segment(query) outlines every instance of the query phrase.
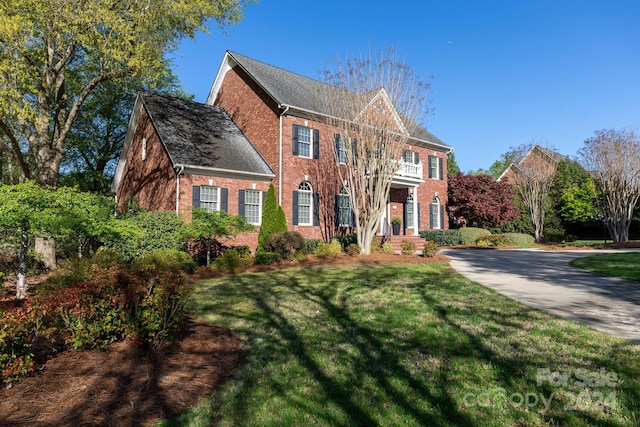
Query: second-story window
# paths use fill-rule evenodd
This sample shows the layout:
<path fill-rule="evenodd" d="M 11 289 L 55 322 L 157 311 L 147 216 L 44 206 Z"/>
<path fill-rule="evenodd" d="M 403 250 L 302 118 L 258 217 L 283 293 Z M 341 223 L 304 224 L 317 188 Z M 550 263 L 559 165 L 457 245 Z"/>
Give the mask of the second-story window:
<path fill-rule="evenodd" d="M 435 156 L 429 156 L 428 160 L 429 174 L 429 178 L 442 180 L 444 179 L 443 164 L 443 159 Z"/>
<path fill-rule="evenodd" d="M 293 154 L 303 157 L 318 159 L 319 149 L 319 131 L 305 126 L 293 125 L 292 134 L 293 140 L 292 142 Z"/>
<path fill-rule="evenodd" d="M 346 151 L 345 142 L 341 135 L 337 134 L 335 136 L 335 141 L 336 145 L 335 147 L 337 159 L 339 163 L 346 163 Z"/>
<path fill-rule="evenodd" d="M 418 164 L 419 162 L 419 157 L 418 153 L 410 150 L 404 150 L 403 155 L 403 160 L 408 163 Z"/>

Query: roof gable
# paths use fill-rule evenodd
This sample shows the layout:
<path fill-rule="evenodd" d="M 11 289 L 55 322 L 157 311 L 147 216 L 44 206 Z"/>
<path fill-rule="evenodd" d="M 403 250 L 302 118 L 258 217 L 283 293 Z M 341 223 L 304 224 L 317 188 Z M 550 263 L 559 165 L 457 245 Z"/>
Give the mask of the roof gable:
<path fill-rule="evenodd" d="M 278 107 L 283 109 L 288 107 L 314 115 L 327 116 L 322 105 L 321 94 L 329 90 L 344 90 L 332 87 L 323 82 L 267 64 L 234 52 L 227 51 L 206 101 L 207 105 L 213 105 L 215 101 L 227 71 L 237 66 L 243 70 L 277 103 Z M 417 141 L 437 145 L 450 151 L 451 147 L 419 125 L 411 127 L 415 129 L 409 137 Z M 388 109 L 392 110 L 396 117 L 396 123 L 400 132 L 406 132 L 406 128 L 402 122 L 401 116 L 392 104 L 387 94 Z M 383 95 L 384 89 L 365 94 L 371 98 L 365 100 L 362 105 L 369 106 L 377 99 Z"/>

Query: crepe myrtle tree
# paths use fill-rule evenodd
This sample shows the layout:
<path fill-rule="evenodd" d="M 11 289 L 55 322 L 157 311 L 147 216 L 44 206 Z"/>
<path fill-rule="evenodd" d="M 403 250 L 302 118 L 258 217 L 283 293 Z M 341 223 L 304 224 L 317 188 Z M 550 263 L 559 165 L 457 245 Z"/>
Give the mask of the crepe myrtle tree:
<path fill-rule="evenodd" d="M 624 242 L 629 240 L 629 229 L 635 208 L 640 198 L 640 137 L 636 130 L 631 129 L 613 130 L 615 129 L 596 131 L 593 137 L 586 139 L 583 146 L 578 153 L 579 160 L 585 170 L 591 173 L 596 189 L 602 196 L 602 215 L 613 242 Z"/>
<path fill-rule="evenodd" d="M 42 186 L 57 186 L 66 139 L 88 96 L 100 85 L 133 77 L 143 82 L 166 72 L 169 55 L 184 37 L 194 38 L 198 31 L 205 30 L 208 23 L 214 21 L 221 26 L 236 22 L 241 18 L 241 9 L 251 0 L 168 0 L 164 1 L 132 0 L 124 2 L 115 2 L 111 0 L 74 1 L 27 0 L 3 0 L 0 4 L 0 149 L 22 173 L 24 178 L 34 180 Z"/>
<path fill-rule="evenodd" d="M 325 89 L 319 94 L 321 107 L 329 125 L 339 134 L 340 141 L 336 144 L 335 161 L 339 177 L 348 195 L 353 213 L 355 233 L 363 254 L 370 254 L 372 240 L 377 230 L 389 196 L 392 180 L 399 168 L 399 162 L 407 142 L 427 112 L 427 94 L 430 84 L 404 63 L 392 48 L 384 52 L 349 57 L 345 60 L 337 60 L 325 74 Z"/>

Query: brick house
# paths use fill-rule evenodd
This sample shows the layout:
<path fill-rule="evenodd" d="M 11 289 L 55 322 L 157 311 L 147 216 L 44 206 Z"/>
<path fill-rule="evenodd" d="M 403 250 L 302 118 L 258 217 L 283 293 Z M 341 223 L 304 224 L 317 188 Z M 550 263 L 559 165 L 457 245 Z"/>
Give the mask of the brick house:
<path fill-rule="evenodd" d="M 286 213 L 289 229 L 298 231 L 307 238 L 324 238 L 328 228 L 350 229 L 349 205 L 336 181 L 327 190 L 326 177 L 334 168 L 334 150 L 339 149 L 340 137 L 323 119 L 322 109 L 310 92 L 322 88 L 323 83 L 227 50 L 206 102 L 202 104 L 149 93 L 142 93 L 138 96 L 112 186 L 121 210 L 129 198 L 136 197 L 141 206 L 154 210 L 171 210 L 188 215 L 191 205 L 246 216 L 250 223 L 259 226 L 264 192 L 273 181 L 278 201 Z M 446 228 L 447 176 L 446 155 L 452 149 L 422 127 L 410 138 L 393 181 L 388 205 L 381 222 L 380 235 L 387 234 L 392 217 L 402 219 L 402 235 L 417 236 L 419 229 Z M 256 233 L 240 237 L 238 243 L 256 247 Z"/>

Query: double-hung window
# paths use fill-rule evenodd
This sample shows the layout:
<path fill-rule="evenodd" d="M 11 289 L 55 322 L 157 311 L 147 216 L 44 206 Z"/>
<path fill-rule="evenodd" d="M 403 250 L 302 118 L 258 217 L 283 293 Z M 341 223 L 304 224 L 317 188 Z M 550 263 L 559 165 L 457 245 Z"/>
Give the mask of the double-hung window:
<path fill-rule="evenodd" d="M 405 150 L 403 153 L 403 160 L 407 163 L 418 164 L 419 162 L 419 157 L 418 153 L 410 150 Z"/>
<path fill-rule="evenodd" d="M 204 209 L 207 212 L 219 211 L 220 209 L 219 199 L 220 193 L 220 187 L 210 186 L 200 186 L 200 207 Z"/>
<path fill-rule="evenodd" d="M 414 226 L 414 202 L 413 195 L 409 194 L 406 200 L 405 205 L 405 226 L 408 228 L 413 228 Z"/>
<path fill-rule="evenodd" d="M 312 141 L 312 133 L 310 128 L 304 127 L 298 127 L 298 154 L 303 157 L 311 157 Z"/>
<path fill-rule="evenodd" d="M 261 221 L 261 191 L 255 190 L 244 190 L 244 215 L 248 223 L 255 225 L 259 225 Z"/>
<path fill-rule="evenodd" d="M 338 134 L 336 134 L 335 137 L 336 145 L 335 150 L 336 148 L 336 153 L 337 159 L 339 163 L 346 163 L 346 153 L 345 140 Z"/>
<path fill-rule="evenodd" d="M 443 159 L 436 156 L 429 156 L 428 160 L 429 174 L 429 178 L 442 180 L 444 179 L 443 168 Z"/>
<path fill-rule="evenodd" d="M 310 128 L 305 126 L 293 125 L 292 134 L 292 138 L 293 154 L 302 157 L 318 159 L 319 155 L 319 130 Z"/>

